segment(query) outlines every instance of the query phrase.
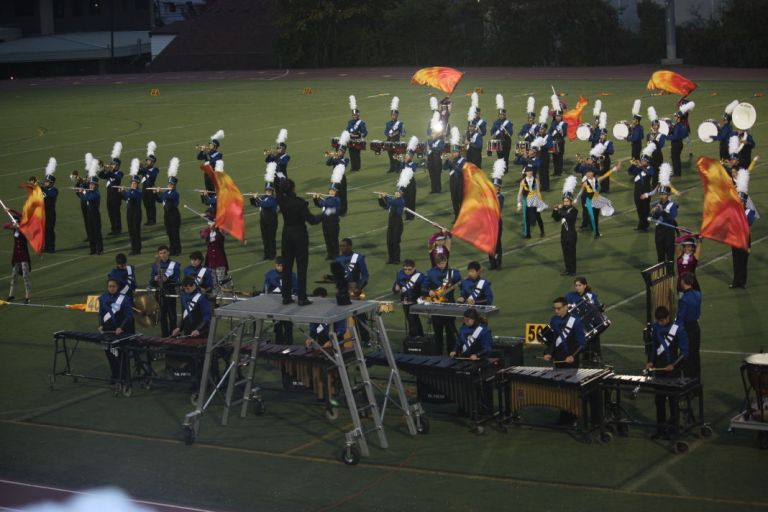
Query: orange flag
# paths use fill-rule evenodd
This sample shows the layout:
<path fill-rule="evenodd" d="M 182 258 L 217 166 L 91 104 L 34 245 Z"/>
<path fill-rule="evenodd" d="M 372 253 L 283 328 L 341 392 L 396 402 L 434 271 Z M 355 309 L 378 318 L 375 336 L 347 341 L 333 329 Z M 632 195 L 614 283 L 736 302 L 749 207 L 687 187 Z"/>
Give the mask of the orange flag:
<path fill-rule="evenodd" d="M 433 67 L 423 68 L 415 72 L 411 79 L 411 84 L 418 85 L 423 85 L 435 88 L 448 94 L 452 94 L 456 86 L 463 76 L 464 73 L 453 68 L 436 66 L 438 67 Z"/>
<path fill-rule="evenodd" d="M 730 177 L 719 161 L 705 157 L 700 157 L 697 162 L 700 177 L 704 185 L 704 200 L 701 231 L 701 236 L 724 243 L 735 248 L 747 249 L 749 240 L 749 225 L 745 216 L 743 204 Z"/>
<path fill-rule="evenodd" d="M 673 94 L 677 94 L 681 96 L 686 96 L 692 92 L 697 88 L 697 84 L 677 73 L 666 70 L 661 70 L 653 73 L 647 84 L 647 90 L 651 91 L 658 90 L 664 91 Z"/>
<path fill-rule="evenodd" d="M 19 188 L 27 188 L 28 196 L 23 207 L 21 220 L 19 224 L 19 228 L 22 233 L 27 239 L 29 244 L 38 255 L 41 253 L 45 240 L 45 219 L 44 196 L 40 187 L 36 185 L 28 184 L 22 184 Z"/>
<path fill-rule="evenodd" d="M 584 96 L 580 96 L 575 108 L 563 113 L 563 119 L 568 125 L 568 139 L 572 141 L 576 139 L 577 135 L 576 132 L 581 122 L 582 111 L 588 103 L 588 101 Z"/>
<path fill-rule="evenodd" d="M 501 214 L 500 208 L 494 186 L 485 173 L 472 163 L 465 163 L 463 173 L 463 199 L 460 211 L 451 231 L 456 236 L 466 241 L 487 254 L 493 254 L 496 245 Z"/>
<path fill-rule="evenodd" d="M 208 164 L 202 164 L 201 169 L 214 181 L 217 201 L 215 224 L 235 238 L 242 241 L 244 238 L 245 227 L 244 214 L 244 199 L 242 194 L 239 189 L 230 176 L 223 171 L 216 171 Z"/>

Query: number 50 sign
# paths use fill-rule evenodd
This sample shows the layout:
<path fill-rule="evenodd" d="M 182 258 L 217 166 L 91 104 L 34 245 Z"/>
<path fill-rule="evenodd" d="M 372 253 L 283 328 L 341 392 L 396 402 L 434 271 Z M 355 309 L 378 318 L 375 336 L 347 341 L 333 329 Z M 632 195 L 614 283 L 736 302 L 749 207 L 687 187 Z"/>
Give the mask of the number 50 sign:
<path fill-rule="evenodd" d="M 525 326 L 524 336 L 524 340 L 526 344 L 540 344 L 538 336 L 543 328 L 547 325 L 546 324 L 530 323 L 526 323 Z"/>

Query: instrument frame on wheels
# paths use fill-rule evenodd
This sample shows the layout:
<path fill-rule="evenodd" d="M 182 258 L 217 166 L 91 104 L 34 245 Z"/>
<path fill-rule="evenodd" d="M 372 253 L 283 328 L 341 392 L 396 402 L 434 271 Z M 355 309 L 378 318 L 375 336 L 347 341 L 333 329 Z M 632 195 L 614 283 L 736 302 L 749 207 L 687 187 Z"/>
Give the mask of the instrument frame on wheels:
<path fill-rule="evenodd" d="M 218 392 L 226 394 L 221 419 L 222 426 L 226 426 L 231 408 L 240 405 L 240 417 L 245 419 L 250 402 L 256 402 L 256 412 L 264 412 L 261 388 L 256 385 L 254 377 L 258 350 L 247 351 L 244 347 L 246 326 L 253 325 L 255 337 L 261 334 L 267 321 L 288 321 L 301 324 L 315 323 L 328 324 L 365 314 L 371 315 L 390 368 L 390 384 L 398 393 L 397 401 L 391 400 L 403 412 L 410 435 L 418 435 L 422 411 L 419 404 L 410 404 L 404 390 L 382 318 L 378 312 L 379 304 L 374 301 L 354 301 L 348 305 L 338 305 L 333 298 L 315 298 L 312 304 L 300 307 L 295 303 L 287 305 L 282 303 L 282 296 L 275 294 L 263 294 L 251 299 L 237 302 L 215 309 L 211 321 L 204 365 L 195 409 L 187 414 L 183 421 L 184 441 L 191 445 L 199 434 L 201 418 Z M 385 396 L 380 407 L 368 373 L 357 327 L 353 325 L 350 329 L 352 334 L 350 340 L 355 356 L 351 363 L 344 358 L 341 341 L 331 328 L 329 336 L 333 349 L 321 350 L 338 371 L 345 399 L 354 428 L 345 434 L 345 445 L 341 452 L 341 460 L 347 464 L 357 464 L 362 456 L 369 456 L 369 451 L 366 436 L 367 432 L 376 432 L 381 448 L 387 449 L 388 443 L 383 424 L 383 417 L 389 397 Z M 213 351 L 225 342 L 231 344 L 231 353 L 227 369 L 219 382 L 209 390 L 208 379 Z M 359 371 L 366 403 L 358 407 L 347 367 L 355 366 Z M 229 319 L 234 327 L 222 336 L 216 334 L 218 325 L 223 319 Z M 361 420 L 361 413 L 367 413 L 375 425 L 369 430 L 364 430 Z M 237 382 L 237 367 L 244 367 L 245 378 Z M 242 393 L 242 398 L 235 398 L 235 392 Z"/>

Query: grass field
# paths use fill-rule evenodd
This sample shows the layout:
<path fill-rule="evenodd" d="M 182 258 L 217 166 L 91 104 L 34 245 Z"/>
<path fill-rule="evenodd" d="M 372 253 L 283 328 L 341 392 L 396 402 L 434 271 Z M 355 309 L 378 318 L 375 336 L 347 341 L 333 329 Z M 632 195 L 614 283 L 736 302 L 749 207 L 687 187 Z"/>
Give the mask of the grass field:
<path fill-rule="evenodd" d="M 181 443 L 179 422 L 190 409 L 187 390 L 140 390 L 131 399 L 117 399 L 97 384 L 62 382 L 53 393 L 47 388 L 54 330 L 96 330 L 96 316 L 57 308 L 0 306 L 0 477 L 70 488 L 117 484 L 141 498 L 223 510 L 412 510 L 416 509 L 483 510 L 504 504 L 522 510 L 638 509 L 671 506 L 678 510 L 750 510 L 768 507 L 764 492 L 764 458 L 749 432 L 726 433 L 729 418 L 739 410 L 743 397 L 738 367 L 745 354 L 759 351 L 764 347 L 768 230 L 763 219 L 753 225 L 748 289 L 730 291 L 731 248 L 707 240 L 698 274 L 705 298 L 701 321 L 706 417 L 716 432 L 711 439 L 693 441 L 690 453 L 681 457 L 637 432 L 604 445 L 578 443 L 562 433 L 524 429 L 475 437 L 448 407 L 432 409 L 432 433 L 412 439 L 397 418 L 388 417 L 390 450 L 377 449 L 358 467 L 347 467 L 335 461 L 349 420 L 343 415 L 333 424 L 304 396 L 267 390 L 267 415 L 233 420 L 225 429 L 206 416 L 198 443 L 188 448 Z M 408 133 L 423 137 L 429 116 L 428 90 L 401 80 L 355 80 L 351 78 L 330 80 L 181 82 L 161 85 L 159 96 L 150 96 L 150 86 L 122 84 L 5 90 L 0 97 L 4 117 L 0 139 L 5 164 L 0 172 L 0 198 L 10 206 L 21 207 L 24 192 L 15 186 L 33 174 L 41 178 L 49 155 L 58 158 L 57 253 L 33 258 L 33 303 L 51 305 L 78 303 L 102 290 L 116 253 L 130 251 L 127 235 L 105 238 L 105 254 L 89 257 L 77 200 L 67 188 L 70 170 L 81 169 L 85 151 L 106 159 L 115 140 L 124 142 L 123 162 L 143 156 L 147 141 L 155 140 L 162 177 L 172 156 L 179 156 L 182 202 L 200 208 L 194 189 L 203 186 L 194 148 L 221 127 L 227 134 L 221 146 L 227 169 L 244 192 L 260 191 L 263 185 L 263 149 L 271 146 L 280 128 L 289 129 L 290 173 L 301 191 L 325 191 L 330 173 L 322 158 L 331 138 L 340 134 L 348 118 L 347 95 L 356 94 L 371 139 L 381 138 L 392 94 L 400 97 L 400 112 Z M 645 317 L 644 284 L 639 271 L 656 262 L 653 234 L 636 234 L 631 184 L 624 167 L 610 189 L 617 214 L 601 221 L 602 240 L 582 235 L 578 247 L 578 272 L 587 276 L 614 324 L 602 337 L 605 359 L 622 372 L 639 372 L 643 362 L 641 334 Z M 552 298 L 571 289 L 571 279 L 563 276 L 558 227 L 545 212 L 546 238 L 522 240 L 519 215 L 514 213 L 515 185 L 510 175 L 505 181 L 504 269 L 488 273 L 501 313 L 491 323 L 495 335 L 521 336 L 525 322 L 547 322 Z M 373 190 L 392 190 L 397 179 L 386 173 L 388 158 L 363 152 L 363 171 L 348 176 L 350 205 L 341 230 L 367 258 L 372 275 L 367 297 L 386 300 L 397 268 L 385 265 L 386 212 L 377 206 Z M 630 117 L 631 100 L 640 97 L 665 117 L 675 110 L 675 96 L 648 97 L 642 81 L 560 80 L 556 84 L 572 105 L 581 94 L 591 99 L 584 118 L 591 121 L 592 102 L 599 92 L 610 123 Z M 723 106 L 735 98 L 754 103 L 758 113 L 755 156 L 768 135 L 763 115 L 765 97 L 752 97 L 765 83 L 702 81 L 691 98 L 696 101 L 692 124 L 722 115 Z M 528 93 L 536 95 L 537 109 L 549 99 L 550 81 L 473 80 L 470 72 L 458 89 L 483 88 L 483 115 L 492 122 L 495 92 L 503 92 L 510 118 L 519 130 Z M 272 263 L 262 262 L 257 209 L 246 211 L 248 244 L 228 241 L 227 250 L 236 287 L 244 292 L 260 286 Z M 695 229 L 700 224 L 702 193 L 695 166 L 697 156 L 717 156 L 717 147 L 695 140 L 684 155 L 683 178 L 672 182 L 681 191 L 679 223 Z M 429 195 L 427 174 L 418 173 L 417 211 L 447 225 L 451 220 L 446 174 L 443 195 Z M 426 241 L 433 228 L 417 220 L 405 224 L 402 257 L 414 257 L 420 270 L 428 270 Z M 156 246 L 167 241 L 161 224 L 144 231 L 144 254 L 132 258 L 142 282 L 148 280 Z M 320 226 L 311 228 L 310 283 L 327 271 Z M 196 235 L 202 226 L 194 216 L 182 212 L 183 255 L 203 247 Z M 753 173 L 749 191 L 758 208 L 768 203 L 765 165 L 761 163 Z M 468 261 L 487 258 L 457 239 L 451 261 L 464 272 Z M 84 369 L 107 372 L 100 352 L 86 348 L 79 364 Z M 566 169 L 572 168 L 575 153 L 588 153 L 588 142 L 567 142 Z M 456 93 L 453 116 L 461 125 L 470 99 Z M 395 340 L 401 339 L 402 319 L 399 311 L 386 319 Z M 0 245 L 0 260 L 10 261 L 11 239 L 7 231 Z M 547 202 L 559 202 L 562 179 L 554 179 Z M 276 371 L 264 367 L 259 377 L 277 389 Z M 616 142 L 616 160 L 629 157 L 629 144 Z M 540 353 L 533 347 L 525 352 L 529 363 Z M 0 287 L 8 285 L 8 274 L 0 276 Z M 650 414 L 652 400 L 639 407 Z M 157 336 L 159 328 L 142 331 Z"/>

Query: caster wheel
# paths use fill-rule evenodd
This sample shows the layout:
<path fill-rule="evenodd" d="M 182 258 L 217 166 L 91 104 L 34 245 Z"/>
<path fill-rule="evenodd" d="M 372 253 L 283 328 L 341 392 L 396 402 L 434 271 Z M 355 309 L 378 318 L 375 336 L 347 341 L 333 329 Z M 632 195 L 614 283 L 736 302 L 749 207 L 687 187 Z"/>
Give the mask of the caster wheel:
<path fill-rule="evenodd" d="M 688 452 L 689 448 L 689 446 L 687 442 L 683 441 L 676 441 L 674 444 L 673 448 L 675 453 L 679 454 L 683 454 Z"/>
<path fill-rule="evenodd" d="M 123 385 L 120 387 L 120 391 L 122 395 L 122 396 L 128 398 L 132 396 L 132 387 L 129 385 Z"/>
<path fill-rule="evenodd" d="M 184 439 L 184 443 L 187 445 L 191 445 L 194 443 L 195 439 L 194 431 L 192 427 L 193 426 L 185 425 L 184 428 L 184 433 L 183 435 Z"/>
<path fill-rule="evenodd" d="M 711 426 L 707 425 L 703 425 L 700 429 L 700 436 L 704 438 L 708 438 L 712 436 L 713 432 Z"/>
<path fill-rule="evenodd" d="M 759 432 L 757 441 L 758 443 L 758 447 L 763 450 L 764 450 L 768 449 L 768 432 Z"/>
<path fill-rule="evenodd" d="M 355 445 L 347 445 L 342 449 L 341 454 L 341 459 L 344 464 L 349 465 L 356 465 L 359 463 L 361 456 L 359 448 Z"/>
<path fill-rule="evenodd" d="M 477 435 L 484 435 L 485 431 L 483 426 L 479 425 L 474 428 L 474 433 Z"/>
<path fill-rule="evenodd" d="M 335 407 L 331 407 L 326 409 L 325 414 L 327 419 L 333 421 L 339 418 L 339 413 L 338 408 Z"/>
<path fill-rule="evenodd" d="M 190 401 L 193 406 L 197 406 L 198 398 L 198 394 L 197 392 L 190 394 Z"/>
<path fill-rule="evenodd" d="M 613 439 L 613 434 L 610 432 L 605 431 L 607 432 L 602 432 L 600 435 L 600 441 L 603 443 L 610 443 Z"/>
<path fill-rule="evenodd" d="M 417 417 L 416 422 L 416 429 L 418 434 L 424 435 L 428 434 L 430 429 L 430 425 L 429 421 L 427 417 L 422 415 L 422 416 Z"/>
<path fill-rule="evenodd" d="M 257 416 L 259 416 L 263 415 L 266 411 L 266 406 L 263 400 L 261 399 L 257 399 L 254 405 L 254 411 Z"/>
<path fill-rule="evenodd" d="M 629 425 L 625 424 L 619 424 L 618 429 L 618 433 L 619 435 L 624 437 L 628 436 L 629 432 Z"/>

